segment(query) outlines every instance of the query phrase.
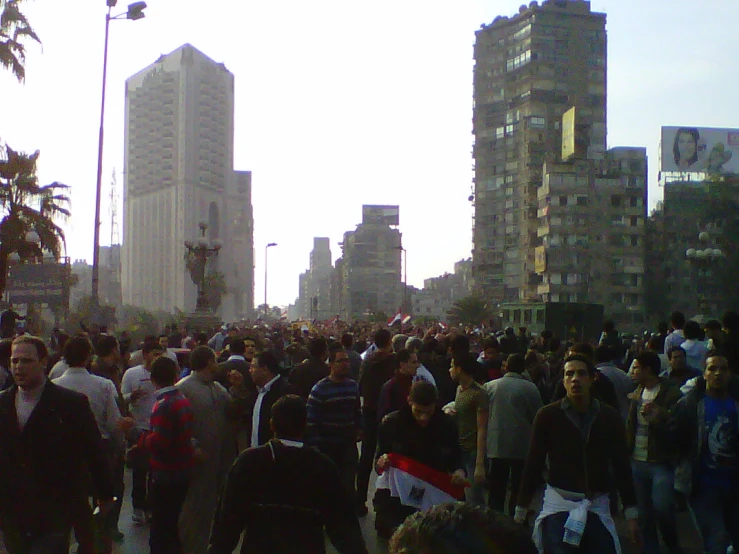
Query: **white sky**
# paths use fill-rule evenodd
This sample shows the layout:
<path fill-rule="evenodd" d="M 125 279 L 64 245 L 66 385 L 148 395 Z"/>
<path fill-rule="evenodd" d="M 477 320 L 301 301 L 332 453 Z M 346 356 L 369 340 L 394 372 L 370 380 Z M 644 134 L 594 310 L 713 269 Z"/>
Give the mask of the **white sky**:
<path fill-rule="evenodd" d="M 471 209 L 468 200 L 471 185 L 472 49 L 475 30 L 498 15 L 514 15 L 520 0 L 377 0 L 370 2 L 327 0 L 244 0 L 149 0 L 146 19 L 111 23 L 105 145 L 102 244 L 110 243 L 109 184 L 112 169 L 123 170 L 124 79 L 187 41 L 235 73 L 236 82 L 235 169 L 252 169 L 256 262 L 256 304 L 263 302 L 264 244 L 279 242 L 269 253 L 269 304 L 290 304 L 298 294 L 298 274 L 307 267 L 313 236 L 329 236 L 335 260 L 343 234 L 361 221 L 361 204 L 399 204 L 401 229 L 408 252 L 409 283 L 421 287 L 423 279 L 452 270 L 454 262 L 471 254 Z M 739 12 L 738 0 L 593 0 L 593 10 L 608 12 L 609 52 L 609 146 L 648 146 L 650 159 L 650 205 L 662 197 L 656 181 L 660 125 L 739 127 L 735 90 L 739 73 L 734 35 Z M 7 72 L 0 73 L 0 139 L 25 152 L 41 149 L 40 179 L 45 184 L 56 180 L 73 186 L 73 218 L 67 226 L 69 255 L 91 260 L 105 0 L 28 0 L 24 10 L 44 44 L 28 46 L 27 83 L 18 85 Z M 119 223 L 122 232 L 122 204 L 119 200 Z"/>

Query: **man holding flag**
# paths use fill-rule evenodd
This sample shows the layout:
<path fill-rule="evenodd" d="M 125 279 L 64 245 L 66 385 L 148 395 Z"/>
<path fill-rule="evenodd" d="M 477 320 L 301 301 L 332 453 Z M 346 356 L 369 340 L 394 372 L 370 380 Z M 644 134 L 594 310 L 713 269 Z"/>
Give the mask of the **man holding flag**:
<path fill-rule="evenodd" d="M 456 426 L 452 418 L 436 408 L 438 393 L 433 385 L 423 380 L 412 384 L 408 398 L 408 405 L 384 417 L 379 429 L 375 469 L 380 476 L 377 481 L 377 489 L 374 500 L 376 514 L 375 527 L 380 538 L 389 538 L 396 527 L 400 525 L 408 515 L 438 504 L 464 499 L 464 486 L 469 484 L 465 478 L 464 462 Z"/>

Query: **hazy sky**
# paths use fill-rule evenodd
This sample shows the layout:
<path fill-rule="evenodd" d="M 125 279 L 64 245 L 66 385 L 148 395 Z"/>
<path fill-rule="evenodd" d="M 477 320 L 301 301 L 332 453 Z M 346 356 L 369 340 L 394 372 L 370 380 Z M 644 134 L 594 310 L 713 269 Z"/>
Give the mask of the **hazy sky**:
<path fill-rule="evenodd" d="M 454 262 L 471 254 L 471 158 L 472 76 L 474 31 L 498 15 L 514 15 L 521 3 L 514 0 L 378 0 L 363 2 L 340 0 L 244 0 L 149 0 L 145 20 L 114 22 L 111 26 L 105 144 L 102 244 L 110 243 L 109 183 L 112 170 L 123 171 L 124 79 L 187 41 L 236 74 L 235 168 L 253 170 L 257 305 L 263 301 L 264 244 L 279 242 L 269 253 L 269 303 L 288 304 L 298 295 L 298 274 L 306 269 L 313 236 L 330 236 L 334 259 L 339 258 L 342 235 L 361 221 L 361 204 L 400 204 L 401 231 L 408 253 L 409 283 L 421 287 L 423 279 L 452 270 Z M 739 9 L 738 0 L 593 0 L 592 9 L 608 13 L 609 124 L 608 145 L 648 146 L 650 159 L 650 205 L 662 196 L 655 183 L 661 125 L 739 126 L 735 89 L 739 72 L 735 40 Z M 23 8 L 44 44 L 28 46 L 27 82 L 19 85 L 5 72 L 0 73 L 0 137 L 18 150 L 41 150 L 40 177 L 43 183 L 60 181 L 73 186 L 72 219 L 67 226 L 69 256 L 91 259 L 105 0 L 29 0 Z"/>

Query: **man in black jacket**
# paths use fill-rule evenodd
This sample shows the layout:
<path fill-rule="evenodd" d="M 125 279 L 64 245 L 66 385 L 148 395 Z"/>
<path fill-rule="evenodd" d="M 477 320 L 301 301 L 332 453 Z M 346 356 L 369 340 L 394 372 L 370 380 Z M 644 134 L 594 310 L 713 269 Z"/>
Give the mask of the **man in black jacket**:
<path fill-rule="evenodd" d="M 68 554 L 71 528 L 86 517 L 87 498 L 91 495 L 88 485 L 90 475 L 102 512 L 108 512 L 113 506 L 113 481 L 100 434 L 86 396 L 46 381 L 45 370 L 48 352 L 44 342 L 37 337 L 24 336 L 14 339 L 11 356 L 11 369 L 16 385 L 0 394 L 0 474 L 0 525 L 8 552 L 12 554 L 39 552 L 46 554 Z"/>
<path fill-rule="evenodd" d="M 289 382 L 279 374 L 279 364 L 273 352 L 266 351 L 258 354 L 252 361 L 250 372 L 252 380 L 256 388 L 246 393 L 245 406 L 245 420 L 247 435 L 247 442 L 250 447 L 256 447 L 266 444 L 272 436 L 270 425 L 270 411 L 275 402 L 283 396 L 292 392 L 292 388 Z"/>
<path fill-rule="evenodd" d="M 296 366 L 290 374 L 289 379 L 295 393 L 302 398 L 307 401 L 313 387 L 319 381 L 329 375 L 329 369 L 326 360 L 328 356 L 328 348 L 326 340 L 322 338 L 315 338 L 310 341 L 308 349 L 310 353 L 310 359 Z"/>
<path fill-rule="evenodd" d="M 303 446 L 302 438 L 306 427 L 306 407 L 301 398 L 295 395 L 287 395 L 278 400 L 271 409 L 270 425 L 276 438 L 266 445 L 248 449 L 240 455 L 230 472 L 211 531 L 209 554 L 230 554 L 236 548 L 243 530 L 245 535 L 241 552 L 252 554 L 325 554 L 324 528 L 339 554 L 366 554 L 367 550 L 351 501 L 340 480 L 338 470 L 331 460 L 313 448 Z"/>
<path fill-rule="evenodd" d="M 216 380 L 228 390 L 231 386 L 231 382 L 229 378 L 230 371 L 238 371 L 244 379 L 243 386 L 248 390 L 253 392 L 255 388 L 249 372 L 252 360 L 256 353 L 256 344 L 253 338 L 242 339 L 240 338 L 235 338 L 229 342 L 229 349 L 230 355 L 227 360 L 219 364 L 219 371 Z M 247 349 L 249 354 L 247 357 Z"/>

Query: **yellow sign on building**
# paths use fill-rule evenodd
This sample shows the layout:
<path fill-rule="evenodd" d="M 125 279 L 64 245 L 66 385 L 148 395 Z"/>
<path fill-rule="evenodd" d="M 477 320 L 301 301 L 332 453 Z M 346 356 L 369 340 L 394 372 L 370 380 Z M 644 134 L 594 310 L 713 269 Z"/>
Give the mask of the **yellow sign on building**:
<path fill-rule="evenodd" d="M 562 123 L 562 157 L 563 161 L 566 161 L 576 154 L 576 107 L 573 107 L 563 114 Z"/>
<path fill-rule="evenodd" d="M 546 271 L 547 267 L 547 262 L 546 249 L 543 245 L 535 248 L 535 272 L 538 274 L 542 274 Z"/>

